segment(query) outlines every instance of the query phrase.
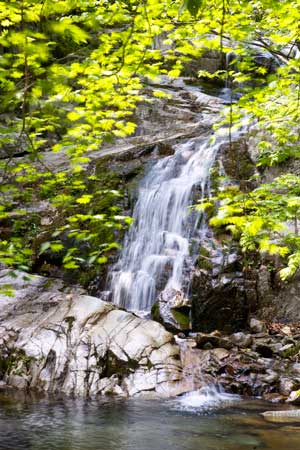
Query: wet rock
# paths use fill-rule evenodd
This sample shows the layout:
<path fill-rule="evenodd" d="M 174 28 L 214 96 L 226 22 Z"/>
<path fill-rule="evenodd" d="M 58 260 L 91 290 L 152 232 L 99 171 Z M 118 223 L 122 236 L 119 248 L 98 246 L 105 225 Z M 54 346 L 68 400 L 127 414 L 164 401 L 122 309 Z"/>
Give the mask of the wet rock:
<path fill-rule="evenodd" d="M 252 337 L 250 334 L 246 334 L 242 332 L 238 332 L 231 335 L 229 338 L 233 344 L 241 348 L 247 348 L 251 346 L 253 341 Z"/>
<path fill-rule="evenodd" d="M 250 321 L 249 326 L 252 333 L 265 333 L 267 332 L 267 328 L 265 322 L 262 321 L 254 318 L 251 318 Z"/>
<path fill-rule="evenodd" d="M 151 315 L 153 319 L 163 324 L 167 330 L 175 333 L 179 331 L 186 330 L 190 330 L 190 308 L 191 304 L 189 299 L 185 297 L 183 293 L 174 289 L 167 289 L 160 293 L 157 303 L 152 307 Z"/>
<path fill-rule="evenodd" d="M 232 144 L 226 143 L 223 144 L 220 149 L 219 157 L 222 162 L 224 168 L 227 175 L 236 181 L 245 182 L 245 180 L 248 180 L 249 188 L 253 182 L 251 183 L 250 179 L 256 172 L 256 168 L 254 163 L 249 154 L 249 148 L 248 143 L 246 139 L 242 138 Z M 238 163 L 236 162 L 238 157 Z"/>
<path fill-rule="evenodd" d="M 273 392 L 271 393 L 266 393 L 263 395 L 263 399 L 270 402 L 275 403 L 284 403 L 286 399 L 286 396 L 282 395 L 278 393 Z"/>
<path fill-rule="evenodd" d="M 267 411 L 262 414 L 265 419 L 271 422 L 291 422 L 300 421 L 300 409 L 298 410 L 285 410 L 281 411 L 275 410 L 277 411 Z"/>
<path fill-rule="evenodd" d="M 231 349 L 233 346 L 232 342 L 228 339 L 224 338 L 213 333 L 210 334 L 198 333 L 196 337 L 197 348 L 208 349 L 206 344 L 209 344 L 209 348 L 216 348 Z"/>

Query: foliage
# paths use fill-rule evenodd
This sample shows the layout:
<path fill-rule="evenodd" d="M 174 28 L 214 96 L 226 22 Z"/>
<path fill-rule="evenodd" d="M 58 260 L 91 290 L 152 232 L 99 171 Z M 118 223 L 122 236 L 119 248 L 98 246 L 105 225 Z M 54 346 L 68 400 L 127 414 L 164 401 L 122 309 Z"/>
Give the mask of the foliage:
<path fill-rule="evenodd" d="M 200 76 L 224 78 L 233 88 L 238 85 L 242 95 L 238 103 L 230 105 L 222 122 L 227 127 L 230 138 L 234 128 L 246 123 L 255 123 L 260 142 L 260 166 L 273 165 L 299 156 L 299 118 L 300 84 L 299 35 L 300 9 L 299 1 L 251 0 L 77 0 L 0 0 L 1 43 L 0 68 L 0 163 L 1 179 L 0 216 L 4 230 L 1 235 L 0 260 L 7 265 L 29 270 L 35 256 L 51 251 L 60 254 L 66 269 L 104 262 L 106 253 L 115 245 L 115 229 L 125 226 L 127 219 L 119 217 L 118 196 L 113 189 L 100 187 L 101 180 L 92 180 L 89 165 L 94 151 L 98 151 L 103 143 L 133 134 L 136 126 L 132 118 L 134 110 L 143 98 L 143 87 L 146 81 L 162 74 L 177 77 L 188 58 L 197 58 L 208 50 L 219 50 L 227 62 L 216 74 L 201 72 Z M 287 175 L 248 194 L 232 189 L 221 194 L 221 209 L 214 223 L 223 226 L 225 218 L 234 233 L 241 233 L 243 247 L 252 246 L 272 252 L 289 255 L 289 265 L 282 277 L 292 274 L 299 265 L 297 232 L 284 234 L 278 225 L 290 220 L 298 220 L 298 209 L 293 203 L 299 201 L 295 190 L 299 178 Z M 32 220 L 31 235 L 24 240 L 23 234 L 32 205 L 47 200 L 51 205 L 54 216 L 61 216 L 50 238 L 47 232 L 40 240 L 40 249 L 34 248 L 33 242 L 40 229 L 39 220 Z M 277 64 L 272 70 L 257 61 L 258 49 L 262 60 L 271 55 Z M 74 242 L 65 248 L 65 240 Z M 97 209 L 96 202 L 106 204 Z M 154 97 L 162 94 L 157 90 Z"/>
<path fill-rule="evenodd" d="M 217 227 L 224 227 L 240 240 L 242 250 L 246 252 L 256 250 L 273 254 L 278 254 L 282 257 L 288 257 L 288 266 L 281 270 L 281 275 L 284 280 L 293 275 L 299 266 L 300 246 L 299 226 L 300 214 L 300 186 L 299 177 L 290 174 L 286 174 L 276 179 L 271 183 L 261 185 L 250 193 L 243 192 L 236 186 L 230 186 L 224 189 L 218 196 L 219 205 L 217 215 L 210 220 L 210 224 Z M 211 205 L 209 201 L 200 206 L 206 208 Z"/>
<path fill-rule="evenodd" d="M 0 157 L 1 183 L 0 216 L 11 230 L 0 246 L 0 260 L 5 264 L 24 270 L 29 270 L 36 253 L 42 255 L 49 251 L 60 254 L 65 268 L 74 269 L 86 264 L 103 264 L 106 260 L 105 253 L 116 247 L 114 230 L 125 226 L 129 219 L 119 216 L 118 194 L 115 190 L 99 188 L 100 180 L 92 180 L 98 189 L 90 186 L 92 179 L 88 171 L 91 153 L 101 147 L 102 143 L 132 134 L 136 126 L 131 117 L 141 98 L 142 76 L 155 77 L 163 64 L 160 51 L 151 46 L 155 37 L 173 28 L 165 19 L 172 8 L 165 2 L 116 1 L 96 0 L 20 0 L 6 2 L 0 1 L 0 13 L 2 54 L 0 58 Z M 31 205 L 46 200 L 50 202 L 53 214 L 61 216 L 59 225 L 50 240 L 41 240 L 40 223 L 34 228 L 41 243 L 40 249 L 33 249 L 35 235 L 24 240 L 22 233 L 31 213 Z M 178 73 L 176 60 L 172 60 L 164 73 Z M 69 243 L 73 240 L 71 248 L 63 249 L 66 239 Z M 95 206 L 96 202 L 106 204 L 105 208 Z M 24 211 L 16 217 L 16 208 Z M 56 167 L 56 161 L 60 161 L 61 167 Z M 48 239 L 50 233 L 42 233 Z"/>
<path fill-rule="evenodd" d="M 195 25 L 199 36 L 204 37 L 203 23 L 207 23 L 210 30 L 206 44 L 209 49 L 221 49 L 223 53 L 228 55 L 226 68 L 213 73 L 202 71 L 198 74 L 208 78 L 225 80 L 230 87 L 239 91 L 240 100 L 228 106 L 221 124 L 227 128 L 230 142 L 234 131 L 249 124 L 258 142 L 258 165 L 261 171 L 267 166 L 272 166 L 299 158 L 300 70 L 300 51 L 299 30 L 300 8 L 299 1 L 280 1 L 264 0 L 252 2 L 223 1 L 215 2 L 207 0 L 199 3 L 200 7 L 197 17 L 200 23 Z M 219 193 L 218 197 L 201 204 L 199 208 L 213 208 L 217 203 L 218 209 L 216 216 L 211 220 L 211 224 L 218 227 L 224 227 L 240 240 L 241 247 L 244 251 L 255 250 L 272 254 L 279 254 L 287 266 L 279 272 L 284 280 L 293 275 L 300 267 L 299 211 L 300 205 L 299 189 L 300 179 L 298 175 L 288 173 L 267 184 L 263 184 L 252 192 L 244 192 L 236 186 L 236 182 Z"/>

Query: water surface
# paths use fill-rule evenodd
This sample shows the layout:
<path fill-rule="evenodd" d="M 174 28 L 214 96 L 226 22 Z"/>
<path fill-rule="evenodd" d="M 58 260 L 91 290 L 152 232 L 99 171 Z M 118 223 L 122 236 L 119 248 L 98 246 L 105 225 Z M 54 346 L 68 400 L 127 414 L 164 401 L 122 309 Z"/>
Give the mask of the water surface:
<path fill-rule="evenodd" d="M 206 408 L 188 407 L 178 400 L 148 400 L 134 399 L 128 400 L 111 398 L 87 401 L 80 399 L 28 396 L 11 392 L 0 394 L 0 450 L 7 450 L 122 450 L 296 450 L 300 450 L 300 427 L 298 423 L 282 424 L 269 423 L 259 414 L 267 409 L 275 409 L 275 406 L 257 401 L 247 401 L 226 402 Z"/>

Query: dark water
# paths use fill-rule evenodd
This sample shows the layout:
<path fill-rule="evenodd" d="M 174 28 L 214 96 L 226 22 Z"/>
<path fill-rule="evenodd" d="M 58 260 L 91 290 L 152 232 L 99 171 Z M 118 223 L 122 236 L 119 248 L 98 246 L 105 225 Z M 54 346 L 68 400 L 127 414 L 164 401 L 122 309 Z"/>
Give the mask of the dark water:
<path fill-rule="evenodd" d="M 141 400 L 127 400 L 109 399 L 98 401 L 73 400 L 66 398 L 41 398 L 12 393 L 0 393 L 0 450 L 7 450 L 80 450 L 229 450 L 300 450 L 300 424 L 273 424 L 265 421 L 260 412 L 270 408 L 270 404 L 240 401 L 229 407 L 219 407 L 208 411 L 184 410 L 175 401 Z"/>

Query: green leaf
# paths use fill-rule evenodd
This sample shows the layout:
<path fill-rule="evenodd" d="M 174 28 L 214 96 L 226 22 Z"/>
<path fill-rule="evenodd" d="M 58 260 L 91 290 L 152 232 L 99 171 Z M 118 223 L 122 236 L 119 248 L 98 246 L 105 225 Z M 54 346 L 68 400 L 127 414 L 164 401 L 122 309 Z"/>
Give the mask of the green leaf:
<path fill-rule="evenodd" d="M 77 203 L 82 204 L 89 204 L 91 201 L 93 197 L 93 195 L 85 194 L 83 196 L 77 199 L 76 200 Z"/>
<path fill-rule="evenodd" d="M 185 0 L 184 5 L 184 6 L 189 12 L 193 17 L 196 17 L 200 8 L 202 4 L 203 0 Z"/>
<path fill-rule="evenodd" d="M 40 247 L 39 255 L 40 255 L 50 248 L 51 244 L 50 242 L 43 242 Z"/>

